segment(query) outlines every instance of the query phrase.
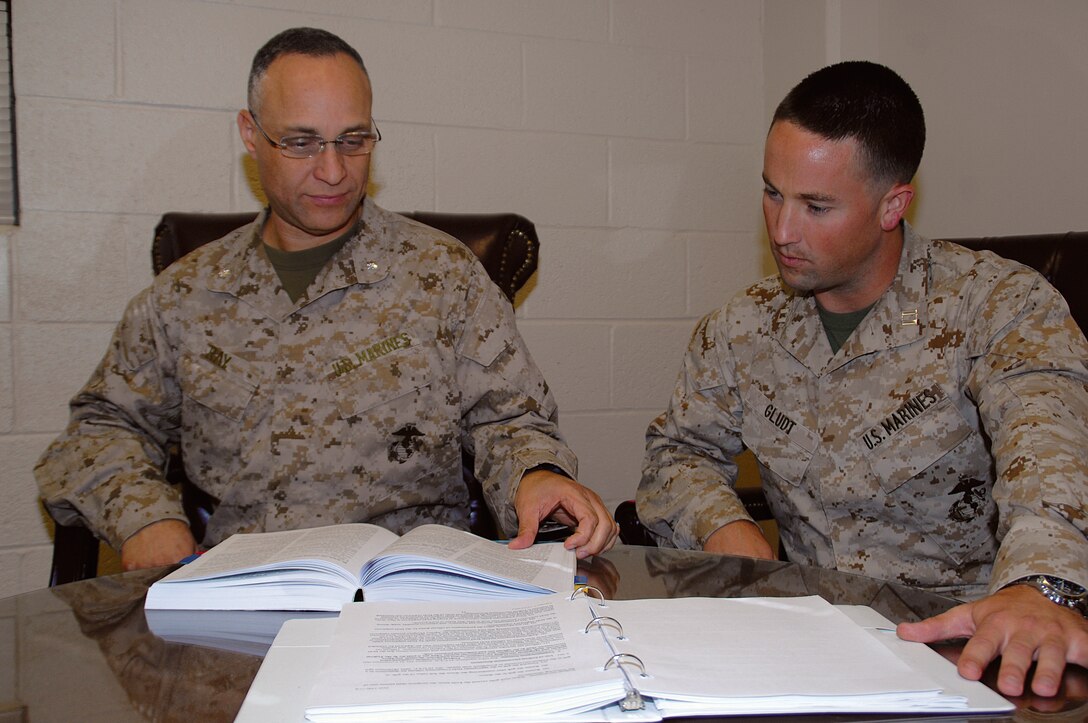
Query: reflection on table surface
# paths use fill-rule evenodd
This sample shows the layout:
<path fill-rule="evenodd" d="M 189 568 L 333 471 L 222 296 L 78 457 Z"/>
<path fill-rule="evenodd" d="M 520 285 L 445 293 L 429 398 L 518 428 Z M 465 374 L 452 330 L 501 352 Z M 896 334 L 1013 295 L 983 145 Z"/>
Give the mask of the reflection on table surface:
<path fill-rule="evenodd" d="M 12 704 L 24 706 L 27 721 L 232 721 L 260 664 L 261 638 L 255 631 L 267 623 L 257 618 L 220 621 L 246 639 L 243 645 L 234 640 L 216 647 L 170 642 L 150 631 L 142 602 L 148 586 L 169 571 L 165 568 L 93 579 L 0 600 L 0 661 L 0 715 Z M 602 556 L 579 564 L 580 572 L 609 599 L 694 596 L 723 597 L 819 595 L 834 603 L 868 605 L 892 621 L 916 620 L 944 611 L 955 604 L 952 600 L 894 583 L 783 562 L 771 562 L 686 551 L 621 546 Z M 1023 697 L 1014 700 L 1018 709 L 1013 716 L 939 716 L 940 721 L 1046 721 L 1054 723 L 1081 723 L 1088 719 L 1088 671 L 1076 666 L 1067 672 L 1058 698 Z M 803 715 L 728 719 L 732 721 L 880 721 L 880 716 Z M 214 613 L 202 613 L 184 622 L 204 634 L 215 632 Z M 935 645 L 940 653 L 954 662 L 961 649 L 958 644 Z M 924 717 L 887 716 L 895 720 L 928 720 Z M 986 682 L 993 686 L 995 669 L 989 670 Z M 163 631 L 161 618 L 154 618 L 154 629 Z"/>

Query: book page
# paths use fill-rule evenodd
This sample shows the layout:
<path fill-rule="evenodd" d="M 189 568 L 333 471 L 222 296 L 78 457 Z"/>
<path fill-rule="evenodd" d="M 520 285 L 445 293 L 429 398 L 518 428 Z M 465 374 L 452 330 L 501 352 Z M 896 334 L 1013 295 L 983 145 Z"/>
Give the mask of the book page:
<path fill-rule="evenodd" d="M 962 680 L 945 693 L 932 675 L 928 658 L 940 658 L 923 644 L 880 638 L 894 632 L 866 629 L 818 596 L 798 598 L 675 598 L 600 602 L 554 594 L 531 599 L 486 602 L 468 607 L 450 603 L 365 603 L 345 606 L 307 706 L 307 720 L 332 721 L 349 712 L 361 721 L 417 720 L 436 716 L 452 720 L 536 720 L 556 716 L 565 721 L 601 713 L 624 693 L 624 676 L 662 716 L 832 712 L 843 713 L 913 713 L 1011 709 L 995 696 L 975 697 L 965 688 L 985 688 L 980 682 Z M 628 654 L 619 667 L 602 665 L 602 648 L 605 661 L 611 653 Z M 940 660 L 951 676 L 955 666 Z"/>
<path fill-rule="evenodd" d="M 835 607 L 817 596 L 794 598 L 738 598 L 734 599 L 680 598 L 663 601 L 648 600 L 608 601 L 605 613 L 621 621 L 626 640 L 615 643 L 620 650 L 638 653 L 650 677 L 639 684 L 642 693 L 665 698 L 755 698 L 771 696 L 795 696 L 831 698 L 894 692 L 940 690 L 939 684 L 922 672 L 911 668 Z M 662 612 L 667 610 L 668 624 L 662 626 Z M 658 699 L 658 704 L 664 712 L 668 707 Z"/>
<path fill-rule="evenodd" d="M 404 716 L 405 710 L 450 712 L 490 707 L 503 712 L 504 717 L 517 718 L 520 704 L 537 716 L 549 709 L 565 710 L 573 704 L 596 707 L 623 697 L 623 686 L 617 670 L 601 671 L 608 654 L 599 635 L 583 633 L 587 617 L 585 605 L 571 605 L 566 594 L 554 594 L 535 598 L 502 602 L 484 602 L 467 607 L 442 603 L 353 603 L 343 607 L 327 658 L 309 698 L 308 713 L 315 707 L 327 712 L 343 706 L 353 709 L 370 708 L 378 719 L 394 710 Z M 542 694 L 527 700 L 511 701 L 510 696 Z"/>
<path fill-rule="evenodd" d="M 329 526 L 309 529 L 233 535 L 192 562 L 171 573 L 162 581 L 174 581 L 206 578 L 231 573 L 271 568 L 296 560 L 318 560 L 341 569 L 354 581 L 365 562 L 379 553 L 398 538 L 395 534 L 375 525 L 358 523 Z"/>
<path fill-rule="evenodd" d="M 572 590 L 575 565 L 574 552 L 557 543 L 541 543 L 522 550 L 512 550 L 504 544 L 482 538 L 467 532 L 437 525 L 423 525 L 408 532 L 384 551 L 380 557 L 399 556 L 434 559 L 453 562 L 460 566 L 500 578 L 556 591 Z"/>
<path fill-rule="evenodd" d="M 333 618 L 318 619 L 288 620 L 265 657 L 236 718 L 234 723 L 299 723 L 306 720 L 306 704 L 311 688 L 323 675 L 323 664 L 334 637 L 337 620 Z M 617 704 L 581 713 L 554 716 L 552 720 L 569 723 L 651 723 L 663 720 L 651 701 L 647 701 L 646 709 L 635 711 L 622 710 Z M 389 723 L 396 718 L 390 714 L 380 723 Z M 464 716 L 475 723 L 479 723 L 478 719 Z"/>

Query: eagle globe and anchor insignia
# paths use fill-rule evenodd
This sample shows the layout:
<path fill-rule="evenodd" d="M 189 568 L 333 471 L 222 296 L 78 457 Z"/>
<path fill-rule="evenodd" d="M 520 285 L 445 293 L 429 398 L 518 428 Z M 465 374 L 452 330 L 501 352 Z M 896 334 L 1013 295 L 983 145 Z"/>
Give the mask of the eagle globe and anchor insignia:
<path fill-rule="evenodd" d="M 949 519 L 960 522 L 970 522 L 979 516 L 985 507 L 986 495 L 986 485 L 981 481 L 964 477 L 959 482 L 952 491 L 952 495 L 961 494 L 961 498 L 953 503 L 949 509 Z"/>
<path fill-rule="evenodd" d="M 403 464 L 421 448 L 423 435 L 414 424 L 407 424 L 392 433 L 393 439 L 388 449 L 388 455 L 389 461 Z"/>

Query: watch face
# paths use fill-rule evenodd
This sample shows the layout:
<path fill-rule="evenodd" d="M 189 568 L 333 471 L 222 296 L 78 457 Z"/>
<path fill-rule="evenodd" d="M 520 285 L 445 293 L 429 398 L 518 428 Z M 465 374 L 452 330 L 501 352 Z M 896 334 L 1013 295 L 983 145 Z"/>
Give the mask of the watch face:
<path fill-rule="evenodd" d="M 1059 578 L 1047 576 L 1042 576 L 1043 581 L 1062 595 L 1072 599 L 1077 600 L 1088 597 L 1088 592 L 1084 588 L 1069 581 Z"/>

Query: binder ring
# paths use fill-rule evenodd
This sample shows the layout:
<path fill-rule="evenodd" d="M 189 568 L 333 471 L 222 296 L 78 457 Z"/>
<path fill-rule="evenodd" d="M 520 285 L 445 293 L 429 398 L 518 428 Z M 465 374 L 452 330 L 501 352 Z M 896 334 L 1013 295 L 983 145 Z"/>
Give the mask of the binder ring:
<path fill-rule="evenodd" d="M 628 653 L 616 653 L 610 657 L 604 666 L 604 670 L 608 670 L 613 664 L 620 666 L 627 664 L 631 664 L 636 665 L 639 669 L 640 673 L 644 676 L 646 675 L 644 663 L 638 656 Z"/>
<path fill-rule="evenodd" d="M 595 626 L 599 628 L 609 624 L 617 630 L 620 637 L 622 638 L 623 634 L 622 624 L 612 616 L 597 616 L 588 622 L 584 629 L 584 633 L 589 633 L 590 629 Z"/>
<path fill-rule="evenodd" d="M 605 599 L 602 592 L 598 588 L 588 585 L 577 587 L 573 592 L 572 592 L 569 599 L 572 600 L 579 596 L 588 597 L 595 597 L 604 603 Z M 590 594 L 591 590 L 595 595 Z"/>

